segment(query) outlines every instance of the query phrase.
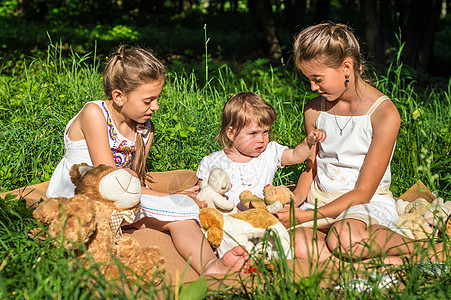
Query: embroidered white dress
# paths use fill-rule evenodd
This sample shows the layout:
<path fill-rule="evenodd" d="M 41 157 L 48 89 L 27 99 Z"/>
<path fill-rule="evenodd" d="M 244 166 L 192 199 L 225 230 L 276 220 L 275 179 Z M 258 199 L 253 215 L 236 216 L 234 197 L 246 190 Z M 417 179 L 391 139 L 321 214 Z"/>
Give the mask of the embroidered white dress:
<path fill-rule="evenodd" d="M 224 170 L 230 178 L 232 186 L 230 191 L 225 194 L 229 200 L 234 202 L 236 205 L 240 203 L 239 196 L 244 190 L 248 190 L 259 197 L 263 197 L 263 189 L 268 184 L 273 184 L 274 175 L 279 168 L 282 168 L 281 162 L 282 152 L 289 148 L 273 141 L 268 144 L 266 149 L 257 157 L 246 163 L 238 163 L 231 160 L 227 157 L 223 150 L 217 151 L 203 158 L 198 167 L 197 172 L 197 177 L 203 180 L 207 180 L 210 173 L 211 167 L 216 166 Z M 242 209 L 241 205 L 239 208 Z"/>
<path fill-rule="evenodd" d="M 93 166 L 85 139 L 75 141 L 71 141 L 68 136 L 68 132 L 79 113 L 67 123 L 64 135 L 65 154 L 52 175 L 47 191 L 47 197 L 73 197 L 75 187 L 70 180 L 69 171 L 74 164 L 86 163 Z M 161 197 L 143 194 L 141 198 L 141 206 L 139 211 L 136 216 L 136 220 L 146 217 L 154 217 L 160 220 L 167 221 L 189 219 L 194 219 L 198 220 L 199 208 L 190 197 L 183 195 L 172 195 Z M 135 142 L 126 138 L 117 130 L 108 110 L 106 103 L 101 100 L 85 103 L 94 103 L 100 107 L 104 115 L 107 124 L 108 130 L 109 143 L 113 158 L 118 168 L 128 168 L 135 152 Z M 151 123 L 149 119 L 145 124 L 150 130 Z M 145 136 L 143 141 L 147 144 L 148 136 Z"/>
<path fill-rule="evenodd" d="M 248 209 L 239 201 L 239 196 L 244 190 L 248 190 L 259 197 L 263 197 L 263 189 L 268 184 L 273 184 L 274 175 L 279 168 L 282 168 L 281 162 L 281 158 L 284 150 L 289 148 L 273 141 L 268 144 L 266 149 L 257 157 L 246 163 L 238 163 L 231 160 L 227 157 L 223 150 L 217 151 L 203 158 L 198 167 L 197 172 L 197 177 L 203 180 L 207 180 L 212 166 L 216 166 L 224 170 L 230 178 L 232 186 L 230 190 L 225 195 L 229 200 L 233 201 L 240 210 Z M 231 236 L 225 233 L 222 241 L 220 245 L 216 250 L 217 254 L 220 258 L 228 251 L 237 245 L 236 240 Z"/>
<path fill-rule="evenodd" d="M 307 201 L 301 208 L 310 209 L 316 200 L 319 207 L 330 202 L 342 194 L 350 191 L 354 188 L 372 141 L 373 134 L 370 116 L 381 102 L 389 99 L 385 95 L 375 102 L 366 115 L 349 117 L 350 116 L 335 116 L 324 111 L 321 111 L 316 121 L 316 128 L 326 131 L 327 137 L 324 142 L 319 143 L 319 151 L 316 157 L 317 169 L 317 174 L 310 189 Z M 391 181 L 390 162 L 381 181 L 378 190 L 369 203 L 353 206 L 342 213 L 336 219 L 351 218 L 360 220 L 368 224 L 377 224 L 392 228 L 397 225 L 398 219 L 395 200 L 391 196 L 389 189 Z M 341 134 L 336 122 L 342 126 L 348 122 Z"/>

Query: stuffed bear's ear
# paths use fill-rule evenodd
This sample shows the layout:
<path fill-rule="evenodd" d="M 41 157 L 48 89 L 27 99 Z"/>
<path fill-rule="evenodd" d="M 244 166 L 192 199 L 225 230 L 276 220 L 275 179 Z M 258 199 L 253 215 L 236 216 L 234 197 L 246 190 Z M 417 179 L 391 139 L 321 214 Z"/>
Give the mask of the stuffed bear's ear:
<path fill-rule="evenodd" d="M 93 168 L 94 167 L 92 167 L 85 163 L 80 163 L 82 164 L 76 164 L 72 166 L 69 175 L 70 173 L 70 178 L 72 182 L 76 187 L 80 181 L 82 178 L 87 172 Z"/>

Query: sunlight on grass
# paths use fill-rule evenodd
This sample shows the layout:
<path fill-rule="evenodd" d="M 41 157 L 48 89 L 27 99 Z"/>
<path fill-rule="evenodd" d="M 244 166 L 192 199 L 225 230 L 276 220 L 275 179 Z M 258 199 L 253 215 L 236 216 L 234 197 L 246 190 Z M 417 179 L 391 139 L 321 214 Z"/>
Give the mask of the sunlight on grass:
<path fill-rule="evenodd" d="M 66 59 L 57 45 L 49 45 L 46 59 L 32 58 L 24 61 L 21 71 L 4 75 L 0 69 L 0 190 L 4 191 L 48 180 L 64 152 L 63 131 L 68 121 L 89 101 L 104 98 L 101 85 L 100 62 L 93 60 L 94 53 L 83 56 L 73 53 Z M 304 82 L 297 74 L 282 67 L 273 68 L 264 60 L 247 63 L 241 71 L 232 70 L 229 66 L 209 67 L 207 84 L 193 73 L 169 72 L 160 102 L 160 110 L 152 116 L 156 129 L 155 141 L 150 153 L 148 168 L 154 172 L 184 168 L 195 170 L 202 157 L 220 148 L 214 140 L 219 130 L 221 110 L 226 100 L 236 92 L 255 91 L 275 107 L 278 117 L 272 129 L 275 141 L 292 147 L 304 139 L 303 116 L 304 105 L 313 95 Z M 285 260 L 256 260 L 253 264 L 257 272 L 239 276 L 238 284 L 231 286 L 225 281 L 206 292 L 206 297 L 219 298 L 285 299 L 308 298 L 354 299 L 380 297 L 444 297 L 450 293 L 450 272 L 438 276 L 416 262 L 428 260 L 425 249 L 418 249 L 417 259 L 407 258 L 401 266 L 387 266 L 382 257 L 360 262 L 331 261 L 322 266 L 308 265 L 309 274 L 300 274 L 292 264 Z M 102 277 L 95 267 L 86 268 L 80 263 L 70 263 L 75 256 L 48 242 L 40 243 L 28 236 L 29 229 L 37 227 L 23 201 L 1 199 L 0 204 L 0 298 L 63 298 L 70 294 L 74 298 L 150 298 L 157 292 L 165 298 L 172 298 L 176 295 L 171 283 L 166 282 L 157 287 L 147 283 L 135 283 L 111 282 Z M 408 70 L 397 58 L 383 75 L 375 75 L 375 85 L 391 98 L 401 114 L 402 122 L 392 164 L 392 192 L 398 196 L 420 179 L 440 196 L 449 199 L 451 183 L 450 149 L 451 139 L 451 80 L 447 90 L 421 90 L 409 79 Z M 303 164 L 284 168 L 276 174 L 275 184 L 295 184 L 303 168 Z M 397 282 L 381 287 L 384 273 L 396 277 Z M 368 285 L 363 292 L 350 285 L 356 278 Z M 445 252 L 449 254 L 448 235 L 439 238 L 445 242 Z M 323 269 L 326 265 L 333 270 L 332 275 Z M 448 259 L 443 266 L 451 267 Z M 343 253 L 335 253 L 339 257 L 345 257 Z M 176 293 L 190 293 L 185 289 Z"/>

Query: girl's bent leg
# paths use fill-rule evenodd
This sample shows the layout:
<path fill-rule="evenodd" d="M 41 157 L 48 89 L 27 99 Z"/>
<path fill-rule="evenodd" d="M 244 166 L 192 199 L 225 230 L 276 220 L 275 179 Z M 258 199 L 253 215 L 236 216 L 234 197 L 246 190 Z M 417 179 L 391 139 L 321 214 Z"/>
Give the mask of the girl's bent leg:
<path fill-rule="evenodd" d="M 427 249 L 429 255 L 428 259 L 435 260 L 440 260 L 443 255 L 443 244 L 431 245 L 430 241 L 412 240 L 390 230 L 386 226 L 376 225 L 368 227 L 364 222 L 352 219 L 347 219 L 342 222 L 336 224 L 331 228 L 332 232 L 327 241 L 329 249 L 336 249 L 348 256 L 357 256 L 363 259 L 383 255 L 391 256 L 410 255 L 417 253 L 421 249 Z"/>
<path fill-rule="evenodd" d="M 203 234 L 198 224 L 193 220 L 189 220 L 165 222 L 152 218 L 145 218 L 139 221 L 138 227 L 144 226 L 163 231 L 169 231 L 176 249 L 185 260 L 189 260 L 190 266 L 200 274 L 226 274 L 240 270 L 249 256 L 242 247 L 238 246 L 230 250 L 220 259 L 217 258 Z"/>
<path fill-rule="evenodd" d="M 330 258 L 331 254 L 326 244 L 326 234 L 320 231 L 315 231 L 310 228 L 296 228 L 294 239 L 295 253 L 296 258 L 307 260 L 310 262 L 323 262 Z"/>

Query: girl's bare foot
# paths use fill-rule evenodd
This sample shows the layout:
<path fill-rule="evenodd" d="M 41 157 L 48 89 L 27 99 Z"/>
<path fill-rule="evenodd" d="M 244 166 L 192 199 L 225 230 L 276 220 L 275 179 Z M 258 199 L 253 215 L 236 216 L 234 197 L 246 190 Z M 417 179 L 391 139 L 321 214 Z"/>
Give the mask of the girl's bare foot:
<path fill-rule="evenodd" d="M 241 246 L 236 246 L 224 254 L 224 256 L 220 259 L 216 259 L 211 261 L 206 264 L 205 268 L 204 275 L 213 274 L 226 274 L 236 272 L 240 270 L 248 259 L 249 256 L 245 249 Z"/>

